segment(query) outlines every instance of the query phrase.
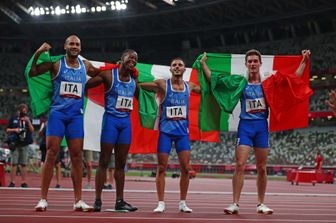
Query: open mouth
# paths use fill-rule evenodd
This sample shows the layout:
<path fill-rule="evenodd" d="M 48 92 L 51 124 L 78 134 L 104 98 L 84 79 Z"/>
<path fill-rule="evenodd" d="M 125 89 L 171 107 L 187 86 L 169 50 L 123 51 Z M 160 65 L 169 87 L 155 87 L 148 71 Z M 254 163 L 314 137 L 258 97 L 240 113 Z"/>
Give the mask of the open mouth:
<path fill-rule="evenodd" d="M 130 68 L 134 68 L 136 64 L 133 62 L 129 62 L 128 64 Z"/>

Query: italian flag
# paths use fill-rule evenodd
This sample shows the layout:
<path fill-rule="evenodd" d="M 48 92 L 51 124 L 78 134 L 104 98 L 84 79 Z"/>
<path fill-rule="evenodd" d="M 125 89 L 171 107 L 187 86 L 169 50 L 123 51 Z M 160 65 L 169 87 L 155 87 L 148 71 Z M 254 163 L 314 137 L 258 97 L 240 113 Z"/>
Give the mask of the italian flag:
<path fill-rule="evenodd" d="M 309 98 L 313 93 L 309 86 L 309 72 L 310 64 L 308 63 L 301 77 L 298 77 L 295 73 L 302 59 L 302 56 L 284 56 L 264 55 L 262 58 L 262 64 L 260 72 L 263 90 L 267 103 L 270 108 L 269 125 L 270 131 L 278 131 L 299 128 L 308 127 Z M 198 57 L 193 66 L 198 71 L 202 90 L 202 99 L 199 118 L 201 119 L 200 126 L 203 131 L 215 130 L 226 131 L 236 131 L 239 123 L 239 115 L 241 110 L 240 103 L 238 103 L 247 79 L 247 71 L 245 65 L 245 55 L 241 54 L 223 54 L 207 53 L 207 64 L 212 73 L 210 85 L 206 82 L 199 62 L 203 55 Z"/>
<path fill-rule="evenodd" d="M 211 88 L 205 81 L 199 66 L 199 60 L 202 55 L 195 62 L 193 68 L 187 68 L 183 77 L 185 81 L 191 81 L 202 86 L 202 96 L 191 92 L 189 111 L 189 123 L 190 139 L 195 140 L 215 142 L 219 142 L 219 131 L 236 131 L 239 119 L 240 106 L 238 102 L 241 92 L 246 81 L 245 77 L 246 73 L 246 69 L 244 65 L 245 55 L 231 54 L 208 54 L 208 59 L 207 63 L 212 72 Z M 132 141 L 130 153 L 156 153 L 157 142 L 159 133 L 157 130 L 159 115 L 160 96 L 153 93 L 141 90 L 139 96 L 139 103 L 135 98 L 134 103 L 134 109 L 131 114 L 132 132 Z M 85 100 L 84 127 L 85 134 L 84 143 L 84 149 L 100 151 L 100 138 L 102 118 L 104 111 L 104 87 L 102 85 L 95 88 L 90 89 Z M 32 111 L 35 117 L 49 110 L 51 101 L 52 85 L 50 79 L 50 74 L 47 73 L 37 77 L 31 78 L 28 75 L 31 66 L 32 58 L 26 68 L 25 73 L 31 98 Z M 289 115 L 283 117 L 283 114 L 272 116 L 272 111 L 270 118 L 270 126 L 271 130 L 280 130 L 305 127 L 308 125 L 308 97 L 302 98 L 300 94 L 298 100 L 294 104 L 289 103 L 292 107 L 288 108 Z M 301 56 L 264 56 L 262 59 L 263 63 L 262 68 L 262 80 L 268 79 L 277 70 L 291 71 L 293 73 L 296 69 L 301 59 Z M 146 82 L 158 79 L 168 79 L 172 76 L 167 66 L 137 63 L 137 68 L 139 72 L 138 78 L 139 82 Z M 43 53 L 40 57 L 38 63 L 46 61 L 57 61 L 62 56 L 50 56 L 49 53 Z M 229 77 L 229 80 L 224 81 L 225 85 L 230 90 L 224 92 L 225 101 L 228 102 L 223 106 L 222 100 L 217 99 L 222 97 L 223 91 L 219 90 L 222 86 L 222 76 Z M 105 67 L 109 65 L 103 62 L 91 61 L 94 67 Z M 306 69 L 303 77 L 304 83 L 308 84 L 309 78 L 309 69 Z M 283 123 L 280 121 L 285 118 L 289 118 L 289 122 Z M 295 106 L 298 102 L 300 106 L 300 111 Z M 276 128 L 273 128 L 272 122 L 276 124 Z M 288 94 L 284 94 L 283 97 L 288 97 Z M 279 122 L 281 127 L 277 129 Z M 281 87 L 277 90 L 282 90 Z"/>
<path fill-rule="evenodd" d="M 152 92 L 140 90 L 139 97 L 139 101 L 134 99 L 133 111 L 131 112 L 132 134 L 132 141 L 130 153 L 156 153 L 159 133 L 158 129 L 159 119 L 159 108 L 161 101 L 161 97 Z M 102 85 L 92 89 L 89 89 L 84 118 L 85 137 L 84 142 L 84 148 L 88 149 L 95 148 L 99 145 L 102 117 L 104 110 L 104 87 Z M 203 132 L 202 133 L 198 125 L 198 117 L 201 95 L 191 93 L 189 109 L 189 122 L 190 140 L 196 140 L 218 142 L 219 140 L 219 131 Z M 140 82 L 147 82 L 159 79 L 169 79 L 171 76 L 169 66 L 155 65 L 138 63 L 136 67 L 139 73 L 138 80 Z M 192 81 L 198 84 L 198 76 L 195 69 L 187 68 L 183 77 L 185 81 Z M 92 64 L 97 67 L 109 66 L 107 64 L 91 61 Z"/>

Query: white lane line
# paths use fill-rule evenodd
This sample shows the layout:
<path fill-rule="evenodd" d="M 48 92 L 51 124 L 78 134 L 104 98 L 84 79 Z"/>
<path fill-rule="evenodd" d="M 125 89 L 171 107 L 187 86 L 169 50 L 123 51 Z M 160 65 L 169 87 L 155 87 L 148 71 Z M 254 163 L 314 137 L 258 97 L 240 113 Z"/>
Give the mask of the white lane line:
<path fill-rule="evenodd" d="M 336 197 L 336 194 L 331 194 L 311 193 L 266 193 L 266 195 L 273 196 L 298 196 L 317 197 Z M 188 191 L 188 194 L 192 194 L 211 195 L 232 195 L 232 192 L 211 191 Z M 156 195 L 157 191 L 155 190 L 124 190 L 125 193 L 155 193 Z M 12 188 L 0 187 L 0 190 L 23 190 L 36 191 L 40 191 L 40 188 Z M 57 189 L 51 188 L 50 191 L 73 191 L 73 189 L 69 188 Z M 166 190 L 165 193 L 175 194 L 179 194 L 181 192 L 179 191 Z M 257 193 L 255 192 L 242 192 L 242 195 L 257 195 Z M 96 190 L 92 189 L 84 189 L 81 191 L 90 191 L 94 192 Z M 107 191 L 112 191 L 114 192 L 116 190 L 109 190 Z"/>
<path fill-rule="evenodd" d="M 312 212 L 305 214 L 307 213 L 301 213 L 295 212 L 295 216 L 332 216 L 336 217 L 336 214 L 325 213 L 312 213 Z M 213 211 L 203 212 L 205 211 L 200 212 L 194 209 L 193 213 L 191 215 L 195 216 L 196 215 L 200 215 L 209 214 L 213 215 L 224 214 L 222 210 L 223 209 L 221 209 L 217 211 Z M 257 215 L 257 214 L 254 209 L 248 208 L 246 208 L 242 211 L 240 211 L 240 215 L 245 215 L 243 216 L 250 215 Z M 281 212 L 277 209 L 273 216 L 280 216 L 293 215 L 293 212 Z M 53 209 L 47 211 L 49 212 L 63 212 L 73 210 L 70 208 L 68 209 Z M 178 211 L 174 210 L 169 210 L 169 209 L 165 211 L 165 214 L 180 214 Z M 142 211 L 140 210 L 135 213 L 148 214 L 154 214 L 153 211 Z M 34 212 L 34 208 L 26 209 L 21 208 L 20 211 L 32 211 L 37 214 L 42 212 Z M 17 211 L 10 208 L 0 208 L 0 211 Z M 106 213 L 104 208 L 101 213 Z M 329 209 L 329 211 L 334 211 L 334 209 Z M 307 211 L 306 209 L 302 209 L 302 211 Z M 1 214 L 0 214 L 0 216 L 5 216 Z M 23 216 L 21 215 L 16 215 L 19 216 Z M 160 216 L 160 214 L 157 215 Z M 226 215 L 229 216 L 231 215 Z"/>
<path fill-rule="evenodd" d="M 137 216 L 133 217 L 129 216 L 122 217 L 118 216 L 111 217 L 105 216 L 90 216 L 86 215 L 80 216 L 58 216 L 52 215 L 46 216 L 40 215 L 36 216 L 32 215 L 0 215 L 1 217 L 14 218 L 47 218 L 70 219 L 106 219 L 135 220 L 152 220 L 181 221 L 183 218 L 183 222 L 190 221 L 203 221 L 207 222 L 212 221 L 230 221 L 228 222 L 237 221 L 241 222 L 244 221 L 249 222 L 253 221 L 262 222 L 289 222 L 287 221 L 294 222 L 336 222 L 336 220 L 324 220 L 320 219 L 310 220 L 306 219 L 302 220 L 288 219 L 276 219 L 270 218 L 266 219 L 256 218 L 249 218 L 239 219 L 225 218 L 225 216 L 223 213 L 223 218 L 186 218 L 183 216 L 179 217 L 181 218 L 173 217 L 143 217 Z M 267 216 L 270 217 L 272 216 Z"/>

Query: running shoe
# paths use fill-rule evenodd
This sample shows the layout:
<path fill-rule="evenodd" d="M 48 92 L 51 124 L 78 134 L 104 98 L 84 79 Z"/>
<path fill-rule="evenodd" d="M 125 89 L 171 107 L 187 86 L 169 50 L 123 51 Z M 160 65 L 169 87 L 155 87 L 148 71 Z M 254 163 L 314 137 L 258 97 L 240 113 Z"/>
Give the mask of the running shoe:
<path fill-rule="evenodd" d="M 262 204 L 258 204 L 257 207 L 257 213 L 266 214 L 273 214 L 274 210 L 269 208 L 264 204 L 260 203 Z"/>
<path fill-rule="evenodd" d="M 73 208 L 75 211 L 79 211 L 88 212 L 94 211 L 94 208 L 91 206 L 87 205 L 84 201 L 80 200 L 78 202 L 74 204 Z"/>
<path fill-rule="evenodd" d="M 179 204 L 179 211 L 181 212 L 188 213 L 192 213 L 192 209 L 191 209 L 186 205 L 186 201 L 180 201 Z"/>
<path fill-rule="evenodd" d="M 132 212 L 138 210 L 138 208 L 133 206 L 130 204 L 129 204 L 123 200 L 122 199 L 118 199 L 120 200 L 117 200 L 115 206 L 115 210 L 120 211 L 128 211 Z"/>
<path fill-rule="evenodd" d="M 229 214 L 238 214 L 239 210 L 239 205 L 236 203 L 232 203 L 234 204 L 230 204 L 227 208 L 224 209 L 224 213 Z"/>
<path fill-rule="evenodd" d="M 94 212 L 100 212 L 101 210 L 102 203 L 101 199 L 96 199 L 93 208 L 94 206 Z"/>
<path fill-rule="evenodd" d="M 155 213 L 163 213 L 165 210 L 165 202 L 164 201 L 160 201 L 159 200 L 158 205 L 153 211 Z"/>
<path fill-rule="evenodd" d="M 35 211 L 46 211 L 47 209 L 48 204 L 46 199 L 41 199 L 35 207 Z"/>

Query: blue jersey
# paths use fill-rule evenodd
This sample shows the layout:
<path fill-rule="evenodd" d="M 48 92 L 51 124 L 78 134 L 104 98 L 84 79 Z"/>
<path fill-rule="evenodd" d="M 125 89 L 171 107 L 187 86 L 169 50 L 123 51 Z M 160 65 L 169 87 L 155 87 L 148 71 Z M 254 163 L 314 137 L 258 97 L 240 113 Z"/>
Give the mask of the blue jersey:
<path fill-rule="evenodd" d="M 190 94 L 188 84 L 184 81 L 184 91 L 178 91 L 174 90 L 170 79 L 166 81 L 166 95 L 161 105 L 160 127 L 160 131 L 166 133 L 173 135 L 186 135 L 189 133 L 188 126 L 188 122 L 189 100 L 189 96 Z"/>
<path fill-rule="evenodd" d="M 113 76 L 111 87 L 108 91 L 105 92 L 105 112 L 109 113 L 116 117 L 128 117 L 133 109 L 133 97 L 135 92 L 136 86 L 135 81 L 130 75 L 130 80 L 127 82 L 123 82 L 119 80 L 118 69 L 116 68 L 111 71 L 111 75 Z"/>
<path fill-rule="evenodd" d="M 75 115 L 83 113 L 83 103 L 84 89 L 86 81 L 86 69 L 84 64 L 82 60 L 78 57 L 79 67 L 75 68 L 69 67 L 66 63 L 65 56 L 61 58 L 60 63 L 59 70 L 56 76 L 52 81 L 53 85 L 53 91 L 51 108 L 50 112 L 55 111 L 59 111 L 67 114 L 71 114 Z"/>
<path fill-rule="evenodd" d="M 243 119 L 267 119 L 268 117 L 268 108 L 263 92 L 261 84 L 253 84 L 247 83 L 244 89 L 241 100 L 241 111 L 240 118 Z"/>

